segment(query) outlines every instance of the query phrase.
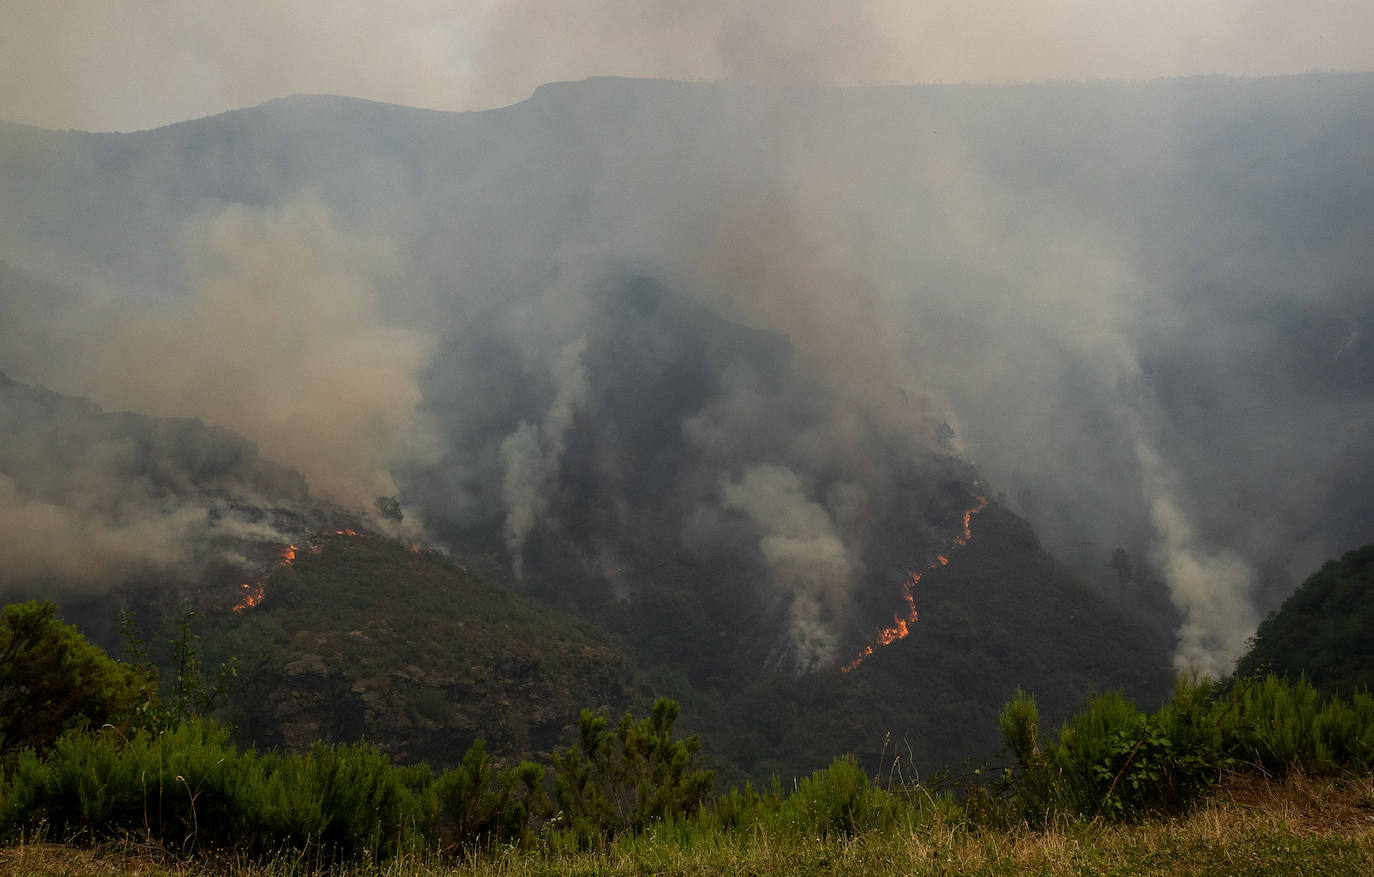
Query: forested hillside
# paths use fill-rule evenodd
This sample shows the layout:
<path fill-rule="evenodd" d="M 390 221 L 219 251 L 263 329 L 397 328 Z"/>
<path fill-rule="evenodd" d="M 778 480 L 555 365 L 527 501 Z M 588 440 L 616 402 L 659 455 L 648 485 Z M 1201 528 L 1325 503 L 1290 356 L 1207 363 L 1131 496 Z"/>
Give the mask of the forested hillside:
<path fill-rule="evenodd" d="M 1238 673 L 1272 672 L 1293 678 L 1304 677 L 1323 692 L 1347 694 L 1374 687 L 1374 545 L 1369 545 L 1327 562 L 1258 627 L 1251 650 L 1238 662 Z"/>

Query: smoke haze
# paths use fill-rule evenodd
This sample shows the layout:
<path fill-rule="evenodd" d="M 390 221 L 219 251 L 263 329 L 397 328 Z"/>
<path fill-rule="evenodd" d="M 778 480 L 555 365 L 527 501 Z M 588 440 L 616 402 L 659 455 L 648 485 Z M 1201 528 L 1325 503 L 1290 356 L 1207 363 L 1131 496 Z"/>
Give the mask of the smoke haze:
<path fill-rule="evenodd" d="M 75 0 L 57 5 L 32 0 L 10 3 L 0 54 L 0 118 L 53 128 L 130 131 L 260 103 L 288 93 L 333 93 L 446 110 L 477 109 L 514 104 L 542 83 L 598 75 L 853 85 L 878 82 L 1012 82 L 1216 74 L 1251 75 L 1368 69 L 1374 54 L 1374 11 L 1358 0 L 1329 0 L 1297 6 L 1275 0 L 1221 0 L 1203 6 L 1178 0 L 1089 4 L 1047 0 L 1017 3 L 981 0 L 951 5 L 871 0 L 855 3 L 815 0 L 802 6 L 777 0 L 684 3 L 679 0 L 566 2 L 543 0 L 455 5 L 437 0 L 402 0 L 379 7 L 300 0 L 239 2 L 230 8 L 201 1 L 156 5 Z"/>
<path fill-rule="evenodd" d="M 11 288 L 0 368 L 111 407 L 200 418 L 241 431 L 269 458 L 303 471 L 311 490 L 355 505 L 397 491 L 448 540 L 482 540 L 531 582 L 561 544 L 589 578 L 631 579 L 623 570 L 705 545 L 762 563 L 764 597 L 784 609 L 788 653 L 802 670 L 834 662 L 887 618 L 857 615 L 900 567 L 922 568 L 953 529 L 976 465 L 993 499 L 1029 518 L 1048 546 L 1095 586 L 1130 604 L 1158 581 L 1179 617 L 1177 664 L 1223 672 L 1259 617 L 1322 559 L 1368 539 L 1371 511 L 1354 485 L 1369 484 L 1372 235 L 1369 76 L 989 88 L 831 89 L 777 84 L 829 66 L 782 48 L 752 69 L 737 50 L 721 50 L 748 86 L 600 80 L 541 88 L 530 101 L 494 112 L 450 116 L 327 98 L 285 100 L 243 113 L 129 137 L 7 132 L 0 257 L 69 291 L 66 298 Z M 702 10 L 702 32 L 747 44 L 772 7 Z M 528 2 L 490 24 L 490 46 L 514 42 L 546 7 Z M 871 21 L 832 23 L 839 59 L 867 40 Z M 71 528 L 12 490 L 8 501 L 55 533 Z M 1106 564 L 1121 547 L 1139 575 L 1116 580 Z"/>
<path fill-rule="evenodd" d="M 809 499 L 798 475 L 785 467 L 762 465 L 748 469 L 738 481 L 726 481 L 722 486 L 723 507 L 744 513 L 766 533 L 757 546 L 772 573 L 771 586 L 787 596 L 790 634 L 796 669 L 800 672 L 815 671 L 835 664 L 841 642 L 840 625 L 852 603 L 853 571 L 847 551 L 824 507 Z"/>
<path fill-rule="evenodd" d="M 552 489 L 565 448 L 566 436 L 579 406 L 583 404 L 590 391 L 583 359 L 587 346 L 586 339 L 580 339 L 564 347 L 557 361 L 554 377 L 558 385 L 554 398 L 542 422 L 537 425 L 522 421 L 518 429 L 501 441 L 500 450 L 505 470 L 502 485 L 507 510 L 504 524 L 505 542 L 517 580 L 522 578 L 524 544 L 530 532 L 545 512 L 548 494 Z"/>
<path fill-rule="evenodd" d="M 295 202 L 264 211 L 236 205 L 193 220 L 183 242 L 193 286 L 188 295 L 171 303 L 131 309 L 121 302 L 92 300 L 68 315 L 72 322 L 62 334 L 68 349 L 43 378 L 65 390 L 98 400 L 105 407 L 171 417 L 195 416 L 253 437 L 265 456 L 303 472 L 312 491 L 351 507 L 369 507 L 375 497 L 397 493 L 388 469 L 399 460 L 424 458 L 426 441 L 420 421 L 418 375 L 429 353 L 425 339 L 416 331 L 378 326 L 378 288 L 398 275 L 389 245 L 338 231 L 320 204 Z"/>

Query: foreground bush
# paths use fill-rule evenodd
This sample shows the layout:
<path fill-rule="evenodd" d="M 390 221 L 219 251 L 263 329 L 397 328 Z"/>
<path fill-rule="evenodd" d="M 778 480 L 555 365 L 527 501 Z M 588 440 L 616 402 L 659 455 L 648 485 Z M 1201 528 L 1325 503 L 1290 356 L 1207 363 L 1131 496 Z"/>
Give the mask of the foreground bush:
<path fill-rule="evenodd" d="M 1348 700 L 1324 699 L 1307 683 L 1260 677 L 1230 686 L 1182 678 L 1170 703 L 1148 714 L 1117 693 L 1097 697 L 1061 727 L 1054 742 L 1042 743 L 1035 699 L 1021 692 L 1006 706 L 999 723 L 1016 764 L 990 785 L 969 787 L 962 803 L 919 786 L 878 787 L 852 758 L 842 758 L 796 783 L 788 795 L 777 782 L 763 794 L 748 786 L 708 801 L 712 775 L 696 768 L 697 738 L 674 739 L 677 704 L 661 700 L 644 720 L 627 715 L 613 728 L 602 718 L 583 712 L 579 745 L 555 754 L 548 768 L 530 762 L 498 770 L 479 739 L 459 765 L 437 776 L 425 765 L 397 767 L 371 745 L 317 745 L 304 755 L 237 750 L 222 727 L 203 721 L 129 735 L 113 727 L 66 734 L 45 752 L 22 752 L 0 787 L 0 831 L 10 842 L 41 829 L 51 840 L 147 839 L 181 854 L 213 849 L 261 860 L 289 852 L 319 864 L 416 856 L 459 857 L 513 843 L 563 857 L 580 850 L 633 850 L 638 838 L 673 839 L 684 849 L 708 849 L 742 836 L 841 843 L 885 833 L 910 834 L 932 825 L 1053 826 L 1078 822 L 1131 821 L 1148 814 L 1181 812 L 1195 805 L 1224 774 L 1250 771 L 1264 776 L 1362 773 L 1374 770 L 1374 699 L 1363 692 Z"/>
<path fill-rule="evenodd" d="M 1294 770 L 1314 775 L 1374 769 L 1374 698 L 1362 691 L 1347 700 L 1323 697 L 1305 680 L 1292 682 L 1271 675 L 1222 685 L 1206 680 L 1179 678 L 1173 699 L 1154 714 L 1146 714 L 1117 692 L 1099 696 L 1063 725 L 1056 743 L 1040 747 L 1033 699 L 1021 693 L 1003 710 L 1000 723 L 1006 745 L 1018 762 L 996 787 L 975 792 L 969 802 L 981 817 L 995 821 L 1012 819 L 1038 826 L 1064 818 L 1132 818 L 1147 814 L 1180 812 L 1195 804 L 1225 772 L 1253 770 L 1280 777 Z"/>
<path fill-rule="evenodd" d="M 183 852 L 207 848 L 233 849 L 255 855 L 285 849 L 308 850 L 329 858 L 353 858 L 363 855 L 389 856 L 404 849 L 419 849 L 434 831 L 437 813 L 429 790 L 434 778 L 427 767 L 397 769 L 372 746 L 318 744 L 305 756 L 238 752 L 222 727 L 195 720 L 157 735 L 144 731 L 126 739 L 114 729 L 67 735 L 45 757 L 31 751 L 23 755 L 3 788 L 3 822 L 9 837 L 41 827 L 61 841 L 131 836 L 146 837 Z"/>
<path fill-rule="evenodd" d="M 0 835 L 11 842 L 38 829 L 61 841 L 139 837 L 178 851 L 227 850 L 258 857 L 293 849 L 322 862 L 385 858 L 426 849 L 454 853 L 491 842 L 547 843 L 586 847 L 668 820 L 694 817 L 710 791 L 712 774 L 695 769 L 697 739 L 677 740 L 671 736 L 678 704 L 662 699 L 647 720 L 625 715 L 614 733 L 607 730 L 605 720 L 584 712 L 582 746 L 554 756 L 554 802 L 549 801 L 544 767 L 527 762 L 498 772 L 479 738 L 459 765 L 436 776 L 427 765 L 397 766 L 372 745 L 317 744 L 305 755 L 237 750 L 223 726 L 196 719 L 159 732 L 144 729 L 129 736 L 113 727 L 64 735 L 47 752 L 23 751 L 0 789 Z"/>
<path fill-rule="evenodd" d="M 115 661 L 83 637 L 76 628 L 59 620 L 53 602 L 32 601 L 5 606 L 0 614 L 0 761 L 10 764 L 20 748 L 48 749 L 64 732 L 112 723 L 129 731 L 139 723 L 155 698 L 152 679 L 135 668 Z"/>

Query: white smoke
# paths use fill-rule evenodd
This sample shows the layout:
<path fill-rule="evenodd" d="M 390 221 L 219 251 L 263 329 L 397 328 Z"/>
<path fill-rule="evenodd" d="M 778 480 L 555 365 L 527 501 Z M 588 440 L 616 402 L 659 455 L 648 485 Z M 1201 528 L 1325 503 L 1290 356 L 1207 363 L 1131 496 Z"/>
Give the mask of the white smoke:
<path fill-rule="evenodd" d="M 516 578 L 523 577 L 523 551 L 526 540 L 547 509 L 549 498 L 565 447 L 566 437 L 576 413 L 590 393 L 590 383 L 584 360 L 588 342 L 584 337 L 563 346 L 555 367 L 556 393 L 542 422 L 538 425 L 524 422 L 501 442 L 500 454 L 504 468 L 502 490 L 506 506 L 504 533 L 506 545 Z"/>
<path fill-rule="evenodd" d="M 1227 550 L 1207 550 L 1176 500 L 1170 476 L 1160 457 L 1143 441 L 1136 443 L 1155 532 L 1153 558 L 1165 575 L 1173 604 L 1183 614 L 1174 659 L 1176 668 L 1184 672 L 1195 671 L 1216 679 L 1230 673 L 1259 621 L 1252 595 L 1255 584 L 1255 573 L 1241 557 Z"/>
<path fill-rule="evenodd" d="M 798 673 L 810 672 L 833 664 L 838 656 L 839 636 L 836 629 L 851 599 L 854 580 L 853 565 L 843 542 L 837 535 L 830 515 L 821 505 L 809 499 L 799 476 L 788 468 L 763 463 L 747 470 L 739 481 L 727 481 L 721 486 L 724 507 L 743 512 L 765 532 L 758 548 L 772 572 L 772 588 L 789 599 L 789 637 Z"/>

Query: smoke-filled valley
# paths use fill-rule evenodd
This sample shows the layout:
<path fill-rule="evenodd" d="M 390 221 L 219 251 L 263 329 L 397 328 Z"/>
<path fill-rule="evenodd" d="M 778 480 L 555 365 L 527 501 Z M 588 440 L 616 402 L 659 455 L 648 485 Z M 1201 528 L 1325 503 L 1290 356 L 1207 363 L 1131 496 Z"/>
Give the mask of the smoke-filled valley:
<path fill-rule="evenodd" d="M 1035 690 L 1047 715 L 1062 716 L 1088 691 L 1119 687 L 1147 702 L 1165 695 L 1173 668 L 1227 674 L 1261 617 L 1322 561 L 1374 538 L 1374 75 L 1014 86 L 773 88 L 605 79 L 541 87 L 530 100 L 501 110 L 446 114 L 334 97 L 301 97 L 131 135 L 0 128 L 0 522 L 0 582 L 12 595 L 57 594 L 89 613 L 190 597 L 213 615 L 212 630 L 281 664 L 250 663 L 241 715 L 272 702 L 283 724 L 302 687 L 336 690 L 349 720 L 320 734 L 377 733 L 380 713 L 406 713 L 323 647 L 305 651 L 299 625 L 343 624 L 370 641 L 392 642 L 387 595 L 348 585 L 350 616 L 331 616 L 322 573 L 273 606 L 280 551 L 338 531 L 437 549 L 418 558 L 349 554 L 360 564 L 414 564 L 376 575 L 449 589 L 426 641 L 462 636 L 463 606 L 497 581 L 526 600 L 468 620 L 494 643 L 502 611 L 543 632 L 568 618 L 561 651 L 490 644 L 505 669 L 472 683 L 417 657 L 396 669 L 430 707 L 385 732 L 430 741 L 391 748 L 443 760 L 476 731 L 435 704 L 477 697 L 511 753 L 554 745 L 560 728 L 533 705 L 551 689 L 584 691 L 606 709 L 670 693 L 692 727 L 723 729 L 717 751 L 740 776 L 806 770 L 844 750 L 875 760 L 889 731 L 926 768 L 991 749 L 994 711 L 1019 687 Z M 232 613 L 244 581 L 267 584 L 262 605 Z M 459 735 L 445 751 L 436 727 Z M 444 660 L 481 661 L 472 648 Z M 322 605 L 302 616 L 301 593 Z"/>

